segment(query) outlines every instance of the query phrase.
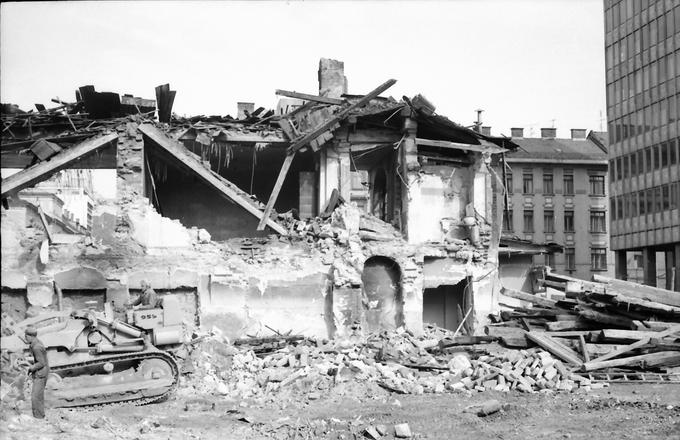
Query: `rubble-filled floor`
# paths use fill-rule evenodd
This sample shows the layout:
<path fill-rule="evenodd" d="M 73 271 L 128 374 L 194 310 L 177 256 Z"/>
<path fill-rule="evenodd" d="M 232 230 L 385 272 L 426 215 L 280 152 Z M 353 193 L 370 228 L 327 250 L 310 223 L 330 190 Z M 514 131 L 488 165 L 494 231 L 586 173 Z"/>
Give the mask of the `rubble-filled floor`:
<path fill-rule="evenodd" d="M 613 384 L 608 388 L 588 393 L 531 394 L 488 392 L 471 395 L 450 394 L 397 395 L 381 389 L 367 391 L 364 387 L 339 387 L 315 399 L 279 396 L 275 401 L 264 403 L 252 399 L 234 400 L 228 397 L 206 396 L 174 396 L 166 402 L 140 407 L 127 405 L 85 409 L 48 409 L 46 421 L 38 421 L 30 417 L 30 402 L 20 401 L 13 408 L 3 403 L 0 436 L 6 439 L 110 439 L 315 439 L 319 438 L 342 439 L 366 438 L 363 433 L 367 427 L 385 425 L 388 432 L 383 438 L 394 438 L 393 424 L 408 423 L 414 438 L 443 439 L 522 439 L 531 438 L 554 439 L 659 439 L 680 438 L 680 394 L 678 385 L 642 384 Z M 465 408 L 496 398 L 504 409 L 486 417 L 479 417 Z"/>

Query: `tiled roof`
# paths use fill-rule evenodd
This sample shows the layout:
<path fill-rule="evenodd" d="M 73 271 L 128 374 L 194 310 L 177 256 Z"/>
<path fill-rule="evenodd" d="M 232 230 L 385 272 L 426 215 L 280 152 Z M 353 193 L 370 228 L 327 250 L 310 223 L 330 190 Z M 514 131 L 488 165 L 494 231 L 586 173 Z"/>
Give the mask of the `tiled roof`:
<path fill-rule="evenodd" d="M 596 143 L 588 139 L 575 140 L 571 139 L 551 138 L 512 138 L 512 141 L 520 147 L 516 151 L 507 154 L 507 160 L 511 162 L 513 158 L 532 159 L 554 159 L 555 161 L 566 160 L 598 160 L 607 161 L 607 155 Z"/>

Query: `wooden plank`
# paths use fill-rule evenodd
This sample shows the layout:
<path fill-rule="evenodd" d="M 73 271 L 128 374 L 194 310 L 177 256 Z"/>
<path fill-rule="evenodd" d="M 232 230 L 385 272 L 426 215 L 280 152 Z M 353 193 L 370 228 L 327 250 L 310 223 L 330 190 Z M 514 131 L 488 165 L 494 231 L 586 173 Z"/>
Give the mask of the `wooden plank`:
<path fill-rule="evenodd" d="M 449 141 L 425 139 L 421 138 L 416 138 L 416 144 L 418 145 L 429 146 L 452 149 L 481 152 L 489 152 L 494 154 L 509 151 L 494 144 L 486 142 L 482 145 L 451 142 Z"/>
<path fill-rule="evenodd" d="M 4 198 L 21 190 L 36 184 L 47 179 L 55 173 L 63 169 L 76 162 L 83 157 L 106 147 L 112 142 L 118 139 L 117 134 L 113 133 L 105 136 L 89 139 L 70 148 L 63 150 L 48 161 L 40 162 L 31 167 L 2 180 L 1 187 L 1 197 Z"/>
<path fill-rule="evenodd" d="M 607 284 L 619 293 L 629 297 L 634 297 L 672 306 L 680 307 L 680 293 L 668 290 L 617 279 L 607 277 L 595 274 L 592 278 L 596 281 Z"/>
<path fill-rule="evenodd" d="M 546 307 L 556 307 L 556 301 L 550 299 L 539 297 L 535 295 L 529 293 L 523 292 L 503 287 L 501 289 L 501 294 L 513 298 L 522 300 L 528 302 Z"/>
<path fill-rule="evenodd" d="M 321 103 L 336 105 L 340 105 L 344 104 L 347 100 L 342 99 L 326 97 L 321 96 L 302 93 L 277 89 L 275 92 L 278 95 L 299 99 L 307 101 L 311 101 Z"/>
<path fill-rule="evenodd" d="M 46 217 L 41 207 L 39 205 L 38 208 L 38 213 L 47 236 L 48 242 L 49 243 L 51 244 L 53 242 L 53 238 L 51 233 L 49 229 L 49 225 L 47 221 Z"/>
<path fill-rule="evenodd" d="M 582 330 L 595 329 L 602 328 L 595 324 L 587 321 L 581 320 L 577 320 L 575 321 L 564 321 L 548 322 L 545 326 L 547 330 L 552 332 L 570 330 Z"/>
<path fill-rule="evenodd" d="M 302 136 L 298 139 L 289 147 L 289 151 L 298 151 L 310 142 L 342 120 L 352 111 L 365 105 L 380 94 L 396 83 L 396 80 L 390 79 L 366 95 L 361 99 L 355 103 L 347 107 L 339 112 L 333 117 L 324 122 L 308 133 Z"/>
<path fill-rule="evenodd" d="M 620 356 L 620 355 L 637 349 L 642 347 L 646 345 L 651 341 L 651 337 L 646 337 L 636 342 L 618 350 L 613 351 L 596 359 L 591 362 L 595 363 L 605 361 Z M 654 338 L 659 339 L 680 332 L 680 325 L 676 325 L 664 331 L 655 334 Z M 585 363 L 588 363 L 587 359 Z M 587 369 L 584 371 L 588 371 Z"/>
<path fill-rule="evenodd" d="M 485 333 L 490 336 L 500 337 L 517 338 L 524 338 L 526 332 L 523 328 L 516 327 L 498 326 L 487 325 L 485 328 Z"/>
<path fill-rule="evenodd" d="M 526 335 L 527 338 L 555 356 L 568 363 L 575 365 L 581 365 L 582 362 L 579 356 L 576 352 L 556 341 L 550 336 L 545 333 L 529 332 Z"/>
<path fill-rule="evenodd" d="M 579 343 L 585 362 L 589 362 L 590 358 L 588 348 L 583 335 L 580 335 L 578 341 L 579 339 Z"/>
<path fill-rule="evenodd" d="M 286 144 L 290 142 L 287 139 L 279 134 L 268 133 L 266 134 L 262 134 L 255 132 L 244 132 L 227 130 L 223 130 L 222 133 L 226 142 L 243 143 L 269 143 Z"/>
<path fill-rule="evenodd" d="M 267 221 L 271 221 L 269 217 L 288 172 L 296 152 L 287 153 L 274 186 L 271 193 L 263 214 L 257 227 L 258 232 L 259 231 L 263 230 Z"/>
<path fill-rule="evenodd" d="M 647 331 L 619 330 L 617 329 L 604 329 L 599 332 L 598 340 L 615 341 L 631 341 L 633 342 L 649 338 L 657 338 L 661 332 Z"/>
<path fill-rule="evenodd" d="M 591 333 L 591 331 L 585 330 L 575 330 L 573 331 L 550 331 L 545 333 L 553 337 L 578 338 L 580 336 L 589 336 Z"/>
<path fill-rule="evenodd" d="M 663 351 L 661 352 L 651 353 L 623 358 L 597 362 L 593 361 L 582 366 L 582 371 L 590 371 L 609 368 L 626 366 L 630 367 L 637 366 L 644 366 L 645 368 L 663 366 L 674 366 L 680 363 L 680 352 L 676 351 Z"/>
<path fill-rule="evenodd" d="M 645 310 L 678 316 L 680 316 L 680 307 L 668 305 L 661 303 L 638 298 L 620 294 L 616 294 L 612 299 L 613 302 L 617 304 L 633 305 Z"/>
<path fill-rule="evenodd" d="M 602 313 L 598 311 L 590 309 L 586 309 L 579 311 L 579 316 L 587 320 L 607 325 L 608 326 L 613 326 L 622 327 L 634 330 L 636 327 L 632 319 L 624 317 Z"/>
<path fill-rule="evenodd" d="M 267 225 L 280 234 L 287 235 L 287 230 L 281 225 L 268 218 L 264 217 L 262 211 L 255 206 L 243 195 L 239 193 L 225 183 L 222 178 L 206 168 L 192 155 L 188 151 L 181 143 L 168 137 L 155 126 L 148 124 L 139 125 L 139 130 L 147 137 L 164 150 L 178 160 L 180 164 L 190 171 L 194 173 L 206 183 L 259 219 L 264 218 Z"/>

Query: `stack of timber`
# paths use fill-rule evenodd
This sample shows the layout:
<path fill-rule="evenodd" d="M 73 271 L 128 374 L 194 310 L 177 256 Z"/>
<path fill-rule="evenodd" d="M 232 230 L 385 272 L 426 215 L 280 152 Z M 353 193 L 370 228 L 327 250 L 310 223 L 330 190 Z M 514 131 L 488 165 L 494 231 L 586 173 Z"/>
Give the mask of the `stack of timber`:
<path fill-rule="evenodd" d="M 519 348 L 539 346 L 566 364 L 572 371 L 593 372 L 648 372 L 671 374 L 680 372 L 680 293 L 630 282 L 595 276 L 593 281 L 586 281 L 552 273 L 547 269 L 537 283 L 558 291 L 556 296 L 548 297 L 502 287 L 500 301 L 504 310 L 497 316 L 491 316 L 495 322 L 485 327 L 485 333 L 490 337 L 496 338 L 507 347 Z"/>

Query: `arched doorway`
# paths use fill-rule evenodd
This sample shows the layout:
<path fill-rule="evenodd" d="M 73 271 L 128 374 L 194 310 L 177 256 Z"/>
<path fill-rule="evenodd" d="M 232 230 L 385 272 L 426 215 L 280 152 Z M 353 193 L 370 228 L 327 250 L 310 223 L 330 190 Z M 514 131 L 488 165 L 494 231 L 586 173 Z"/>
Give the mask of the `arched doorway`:
<path fill-rule="evenodd" d="M 362 297 L 364 305 L 366 326 L 366 330 L 370 332 L 388 329 L 394 329 L 404 324 L 403 307 L 403 299 L 401 285 L 401 271 L 398 264 L 392 259 L 381 256 L 375 256 L 366 260 L 362 274 Z"/>

